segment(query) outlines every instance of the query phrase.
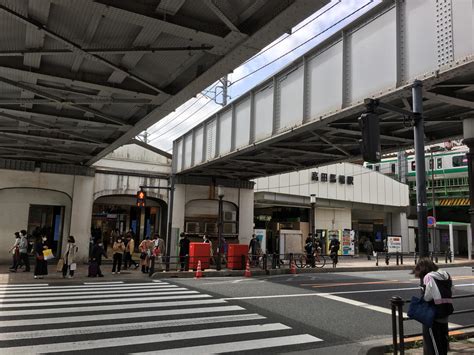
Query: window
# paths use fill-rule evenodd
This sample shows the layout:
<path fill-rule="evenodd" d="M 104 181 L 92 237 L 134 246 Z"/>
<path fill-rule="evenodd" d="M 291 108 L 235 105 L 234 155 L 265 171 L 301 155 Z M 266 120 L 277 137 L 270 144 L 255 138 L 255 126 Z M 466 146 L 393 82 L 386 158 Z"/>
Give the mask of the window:
<path fill-rule="evenodd" d="M 416 170 L 415 161 L 412 161 L 411 164 L 411 170 L 414 171 Z"/>
<path fill-rule="evenodd" d="M 433 170 L 434 166 L 434 160 L 430 158 L 429 161 L 429 170 Z"/>
<path fill-rule="evenodd" d="M 453 156 L 452 159 L 452 163 L 453 167 L 456 167 L 467 166 L 467 159 L 466 155 L 460 155 L 458 156 Z"/>
<path fill-rule="evenodd" d="M 375 171 L 380 171 L 380 165 L 375 165 Z"/>
<path fill-rule="evenodd" d="M 437 169 L 442 169 L 442 158 L 437 158 Z"/>
<path fill-rule="evenodd" d="M 391 166 L 391 173 L 394 174 L 396 173 L 396 164 L 392 163 Z"/>

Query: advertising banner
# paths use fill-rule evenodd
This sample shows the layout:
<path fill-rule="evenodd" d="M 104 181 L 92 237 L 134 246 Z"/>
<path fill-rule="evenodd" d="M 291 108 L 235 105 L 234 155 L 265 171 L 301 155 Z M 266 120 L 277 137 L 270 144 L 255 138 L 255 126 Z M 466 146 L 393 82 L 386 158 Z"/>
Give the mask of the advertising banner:
<path fill-rule="evenodd" d="M 263 253 L 266 253 L 266 230 L 264 229 L 255 229 L 254 232 L 255 235 L 257 240 L 258 240 L 260 247 Z"/>

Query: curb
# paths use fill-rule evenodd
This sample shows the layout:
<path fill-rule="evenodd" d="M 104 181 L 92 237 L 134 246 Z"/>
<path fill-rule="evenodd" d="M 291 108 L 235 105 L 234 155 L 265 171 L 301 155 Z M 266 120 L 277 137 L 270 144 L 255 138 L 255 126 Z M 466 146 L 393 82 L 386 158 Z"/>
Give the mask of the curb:
<path fill-rule="evenodd" d="M 315 268 L 297 269 L 297 274 L 314 273 L 328 273 L 351 272 L 378 271 L 412 270 L 415 265 L 401 265 L 395 266 L 353 267 L 329 268 Z M 211 270 L 203 271 L 203 277 L 244 277 L 245 270 L 223 270 L 219 271 Z M 170 271 L 166 272 L 156 272 L 150 277 L 154 279 L 163 278 L 194 278 L 194 272 L 190 271 L 185 272 L 179 271 Z M 269 269 L 265 271 L 260 269 L 256 270 L 251 270 L 252 276 L 264 276 L 287 275 L 291 275 L 291 269 Z M 446 268 L 470 266 L 474 266 L 474 262 L 466 262 L 468 263 L 450 264 L 441 264 L 442 268 Z"/>

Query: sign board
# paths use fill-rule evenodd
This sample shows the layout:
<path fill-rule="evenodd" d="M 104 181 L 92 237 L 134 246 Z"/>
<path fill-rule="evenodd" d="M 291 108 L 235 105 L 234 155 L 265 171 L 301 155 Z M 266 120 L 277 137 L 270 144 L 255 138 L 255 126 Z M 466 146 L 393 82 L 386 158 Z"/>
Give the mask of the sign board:
<path fill-rule="evenodd" d="M 428 215 L 427 220 L 428 227 L 432 227 L 436 225 L 436 220 L 433 216 L 429 216 Z"/>
<path fill-rule="evenodd" d="M 266 253 L 266 230 L 264 229 L 254 229 L 254 233 L 259 243 L 262 253 Z"/>
<path fill-rule="evenodd" d="M 387 236 L 387 244 L 388 252 L 391 253 L 402 252 L 402 237 L 400 236 Z"/>

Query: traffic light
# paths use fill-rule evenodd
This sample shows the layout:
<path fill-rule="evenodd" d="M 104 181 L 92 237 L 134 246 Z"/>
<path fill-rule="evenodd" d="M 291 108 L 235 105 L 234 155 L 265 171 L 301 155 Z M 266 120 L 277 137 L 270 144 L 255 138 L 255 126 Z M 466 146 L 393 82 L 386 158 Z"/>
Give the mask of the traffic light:
<path fill-rule="evenodd" d="M 361 151 L 364 161 L 372 163 L 376 163 L 380 162 L 381 158 L 380 128 L 379 121 L 379 117 L 375 114 L 370 112 L 368 113 L 364 113 L 360 116 L 359 121 L 359 125 L 361 129 L 362 137 L 360 144 Z"/>
<path fill-rule="evenodd" d="M 144 191 L 142 190 L 141 190 L 137 192 L 137 207 L 145 207 L 146 195 Z"/>

